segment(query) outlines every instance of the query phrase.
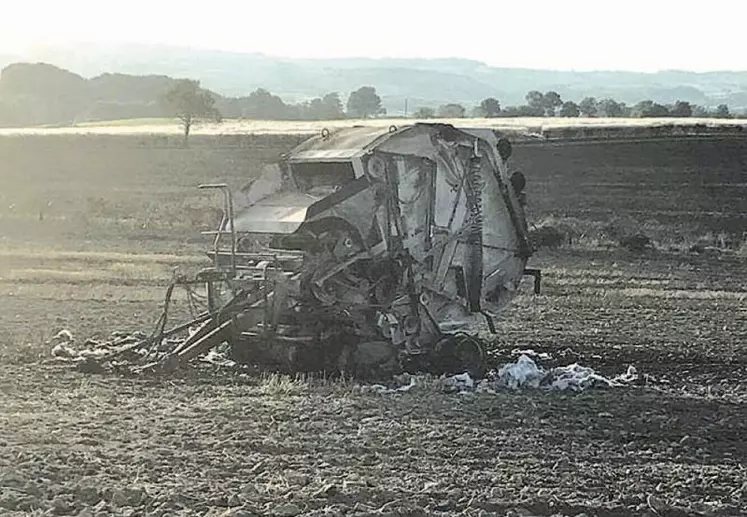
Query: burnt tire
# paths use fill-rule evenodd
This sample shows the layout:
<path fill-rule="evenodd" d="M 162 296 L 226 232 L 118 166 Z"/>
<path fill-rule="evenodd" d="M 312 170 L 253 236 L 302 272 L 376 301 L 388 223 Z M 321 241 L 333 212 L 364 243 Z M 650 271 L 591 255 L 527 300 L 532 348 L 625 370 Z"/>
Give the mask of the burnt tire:
<path fill-rule="evenodd" d="M 479 340 L 467 334 L 456 334 L 443 337 L 435 346 L 433 363 L 438 374 L 454 375 L 468 372 L 472 378 L 481 378 L 485 376 L 486 368 L 485 352 Z"/>

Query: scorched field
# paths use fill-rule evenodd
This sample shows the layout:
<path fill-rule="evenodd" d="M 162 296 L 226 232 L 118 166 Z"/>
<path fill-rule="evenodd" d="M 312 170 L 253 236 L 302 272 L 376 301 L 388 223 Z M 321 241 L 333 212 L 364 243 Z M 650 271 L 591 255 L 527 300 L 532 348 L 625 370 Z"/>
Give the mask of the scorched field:
<path fill-rule="evenodd" d="M 21 136 L 0 138 L 0 387 L 0 515 L 160 516 L 343 515 L 518 515 L 522 516 L 743 515 L 747 510 L 747 254 L 739 232 L 745 230 L 745 147 L 741 142 L 654 145 L 619 147 L 518 149 L 517 160 L 527 174 L 533 224 L 560 232 L 563 242 L 545 244 L 530 262 L 543 271 L 542 293 L 534 295 L 530 277 L 500 323 L 490 358 L 496 369 L 525 355 L 545 369 L 577 363 L 608 379 L 625 374 L 613 387 L 598 382 L 583 390 L 454 387 L 452 380 L 417 377 L 397 384 L 412 386 L 402 392 L 342 381 L 260 375 L 206 362 L 170 375 L 119 376 L 81 373 L 51 356 L 54 335 L 67 329 L 78 343 L 105 339 L 114 331 L 151 331 L 174 268 L 186 273 L 207 264 L 199 231 L 210 228 L 217 200 L 195 190 L 199 182 L 225 180 L 236 186 L 297 141 L 296 137 L 204 138 L 185 150 L 166 137 Z M 633 227 L 651 237 L 653 245 L 640 251 L 625 246 L 622 236 Z"/>

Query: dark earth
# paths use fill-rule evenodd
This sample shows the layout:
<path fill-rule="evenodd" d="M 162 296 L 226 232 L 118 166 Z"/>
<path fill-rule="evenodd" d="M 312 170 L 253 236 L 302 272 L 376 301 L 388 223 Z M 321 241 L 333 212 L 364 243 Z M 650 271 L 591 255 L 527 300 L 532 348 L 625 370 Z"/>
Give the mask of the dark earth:
<path fill-rule="evenodd" d="M 516 359 L 518 349 L 550 353 L 544 367 L 578 363 L 611 377 L 634 365 L 640 378 L 630 385 L 573 392 L 526 389 L 493 393 L 446 393 L 438 380 L 417 378 L 415 388 L 403 393 L 375 393 L 351 382 L 249 374 L 204 364 L 167 375 L 126 376 L 83 374 L 51 358 L 51 336 L 66 328 L 79 340 L 104 337 L 115 330 L 152 330 L 173 268 L 198 267 L 205 242 L 191 237 L 197 227 L 158 225 L 157 199 L 166 198 L 164 212 L 181 207 L 196 183 L 235 152 L 261 162 L 278 150 L 231 147 L 187 150 L 121 143 L 97 145 L 91 168 L 76 167 L 87 159 L 68 146 L 48 146 L 52 155 L 33 154 L 34 142 L 3 142 L 7 182 L 4 196 L 27 200 L 28 211 L 3 211 L 0 276 L 0 515 L 156 516 L 349 515 L 679 516 L 747 515 L 747 256 L 744 245 L 718 243 L 711 216 L 692 216 L 693 226 L 685 233 L 689 215 L 673 218 L 674 205 L 664 190 L 641 205 L 630 191 L 625 224 L 635 221 L 653 237 L 653 249 L 627 250 L 605 235 L 605 228 L 619 220 L 568 208 L 562 198 L 581 189 L 585 197 L 572 202 L 598 208 L 626 203 L 610 195 L 620 187 L 590 187 L 603 182 L 586 175 L 604 166 L 609 183 L 636 185 L 661 173 L 683 198 L 711 205 L 681 204 L 679 211 L 719 213 L 739 230 L 745 212 L 743 150 L 728 141 L 729 155 L 720 159 L 712 141 L 702 148 L 712 161 L 688 166 L 674 143 L 663 148 L 684 173 L 680 180 L 672 180 L 675 168 L 656 153 L 648 169 L 624 148 L 588 151 L 586 163 L 579 148 L 516 152 L 534 192 L 533 221 L 574 227 L 580 236 L 571 243 L 540 250 L 531 262 L 543 271 L 542 293 L 535 296 L 528 276 L 520 294 L 506 312 L 490 348 L 494 367 Z M 732 189 L 696 189 L 691 169 L 708 173 L 711 166 Z M 576 180 L 577 190 L 565 184 L 552 199 L 552 180 L 565 172 Z M 54 191 L 54 202 L 41 219 L 32 201 Z M 179 168 L 198 154 L 203 165 Z M 229 171 L 234 179 L 248 172 L 238 166 Z M 94 212 L 91 197 L 108 201 Z M 635 213 L 648 208 L 653 213 L 636 220 Z"/>

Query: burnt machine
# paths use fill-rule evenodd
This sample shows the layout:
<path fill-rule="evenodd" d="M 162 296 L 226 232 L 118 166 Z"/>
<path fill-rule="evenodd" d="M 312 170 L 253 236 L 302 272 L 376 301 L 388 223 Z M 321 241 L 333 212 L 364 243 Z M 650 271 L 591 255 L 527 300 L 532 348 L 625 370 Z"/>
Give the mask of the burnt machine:
<path fill-rule="evenodd" d="M 354 127 L 333 131 L 325 130 L 301 144 L 240 191 L 231 192 L 225 184 L 201 185 L 224 191 L 224 219 L 213 234 L 212 266 L 200 272 L 195 280 L 206 284 L 208 307 L 189 336 L 168 358 L 172 361 L 188 360 L 221 343 L 229 343 L 234 360 L 281 371 L 344 372 L 359 376 L 377 376 L 404 370 L 483 373 L 485 358 L 479 331 L 494 330 L 493 320 L 518 291 L 531 252 L 524 213 L 524 177 L 519 173 L 509 174 L 507 164 L 512 150 L 510 142 L 491 129 L 463 129 L 444 124 L 419 123 L 399 128 Z"/>

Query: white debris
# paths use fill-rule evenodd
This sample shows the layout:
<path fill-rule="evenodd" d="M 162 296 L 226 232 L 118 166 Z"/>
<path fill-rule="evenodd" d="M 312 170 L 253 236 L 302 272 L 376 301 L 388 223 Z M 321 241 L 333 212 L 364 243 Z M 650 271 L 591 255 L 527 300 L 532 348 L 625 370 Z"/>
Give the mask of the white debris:
<path fill-rule="evenodd" d="M 512 355 L 517 355 L 519 356 L 524 355 L 532 357 L 535 357 L 540 360 L 544 360 L 548 361 L 552 359 L 552 357 L 549 353 L 543 352 L 539 353 L 532 349 L 515 349 L 512 351 Z"/>
<path fill-rule="evenodd" d="M 630 365 L 627 370 L 626 374 L 621 374 L 613 378 L 613 381 L 621 383 L 629 383 L 637 381 L 640 378 L 634 365 Z"/>
<path fill-rule="evenodd" d="M 51 352 L 52 356 L 62 359 L 73 359 L 79 356 L 78 351 L 71 347 L 68 342 L 57 343 L 52 349 Z"/>
<path fill-rule="evenodd" d="M 229 358 L 227 352 L 222 350 L 210 349 L 201 360 L 203 361 L 217 366 L 229 368 L 235 367 L 237 363 Z"/>
<path fill-rule="evenodd" d="M 465 372 L 460 374 L 454 375 L 443 379 L 443 390 L 450 392 L 456 392 L 461 393 L 470 392 L 474 390 L 476 383 L 469 373 Z"/>
<path fill-rule="evenodd" d="M 71 332 L 66 329 L 61 329 L 52 339 L 53 341 L 60 342 L 70 343 L 74 342 L 74 338 Z"/>
<path fill-rule="evenodd" d="M 375 384 L 359 386 L 360 390 L 365 393 L 388 394 L 408 392 L 409 391 L 416 386 L 416 377 L 407 375 L 402 378 L 396 380 L 399 382 L 407 381 L 409 383 L 394 387 L 390 387 L 380 384 Z"/>
<path fill-rule="evenodd" d="M 575 363 L 568 366 L 555 368 L 549 373 L 552 379 L 551 388 L 562 391 L 569 389 L 576 391 L 583 390 L 593 386 L 598 383 L 611 387 L 621 386 L 622 385 L 595 373 L 593 369 L 579 365 Z"/>
<path fill-rule="evenodd" d="M 598 374 L 591 368 L 576 363 L 547 370 L 537 365 L 533 359 L 526 355 L 521 355 L 516 362 L 507 364 L 500 368 L 496 374 L 476 383 L 475 392 L 488 393 L 495 393 L 501 388 L 516 390 L 524 388 L 563 391 L 567 390 L 580 391 L 599 386 L 606 387 L 620 387 L 630 384 L 638 379 L 638 374 L 635 366 L 629 366 L 626 373 L 616 376 L 611 379 Z"/>
<path fill-rule="evenodd" d="M 502 390 L 537 389 L 552 391 L 580 391 L 595 387 L 622 387 L 638 379 L 636 368 L 629 365 L 627 372 L 611 379 L 598 374 L 591 368 L 582 366 L 577 363 L 550 369 L 545 369 L 537 365 L 531 357 L 522 354 L 516 362 L 506 364 L 497 371 L 492 372 L 484 379 L 476 380 L 467 372 L 450 376 L 442 376 L 436 383 L 443 392 L 468 395 L 473 393 L 494 394 Z M 416 376 L 405 376 L 396 380 L 393 387 L 380 384 L 374 384 L 359 386 L 361 393 L 392 394 L 410 391 L 416 384 Z M 424 376 L 421 385 L 426 386 L 431 384 L 433 378 Z"/>
<path fill-rule="evenodd" d="M 62 329 L 47 342 L 49 345 L 53 345 L 51 352 L 52 356 L 59 359 L 72 359 L 78 357 L 79 353 L 73 345 L 75 341 L 71 332 L 66 329 Z"/>
<path fill-rule="evenodd" d="M 398 392 L 406 392 L 411 390 L 416 385 L 415 378 L 416 377 L 411 377 L 410 380 L 409 384 L 396 388 L 397 393 Z"/>
<path fill-rule="evenodd" d="M 470 389 L 474 387 L 474 381 L 469 374 L 470 373 L 466 373 L 459 374 L 452 377 L 452 378 L 457 385 L 465 388 Z"/>
<path fill-rule="evenodd" d="M 526 386 L 534 388 L 538 388 L 547 375 L 547 372 L 538 367 L 534 360 L 525 355 L 519 357 L 516 363 L 509 363 L 500 368 L 498 374 L 497 383 L 502 386 L 515 390 Z"/>

